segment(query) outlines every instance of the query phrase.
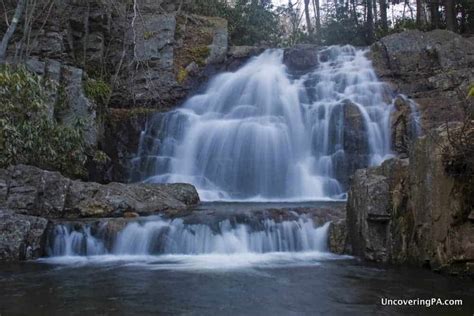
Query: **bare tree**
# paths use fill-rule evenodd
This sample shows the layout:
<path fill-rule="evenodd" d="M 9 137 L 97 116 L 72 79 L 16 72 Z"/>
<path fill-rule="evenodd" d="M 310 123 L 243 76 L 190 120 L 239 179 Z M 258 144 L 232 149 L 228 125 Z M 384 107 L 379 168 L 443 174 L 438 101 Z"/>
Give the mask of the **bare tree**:
<path fill-rule="evenodd" d="M 320 10 L 320 4 L 319 0 L 312 0 L 313 4 L 313 6 L 315 18 L 316 24 L 315 22 L 316 28 L 316 30 L 318 35 L 321 29 L 321 25 Z"/>
<path fill-rule="evenodd" d="M 430 3 L 431 22 L 433 28 L 439 28 L 439 0 L 431 0 Z"/>
<path fill-rule="evenodd" d="M 387 10 L 387 0 L 379 0 L 380 11 L 380 15 L 381 25 L 382 30 L 387 31 L 388 29 Z"/>
<path fill-rule="evenodd" d="M 367 40 L 370 44 L 371 43 L 374 41 L 374 24 L 373 15 L 372 0 L 366 0 L 366 18 L 367 36 Z"/>
<path fill-rule="evenodd" d="M 19 0 L 16 7 L 11 23 L 9 25 L 7 30 L 2 39 L 2 41 L 0 45 L 0 63 L 3 63 L 5 60 L 7 47 L 9 42 L 15 31 L 19 21 L 22 15 L 26 5 L 26 0 Z"/>
<path fill-rule="evenodd" d="M 312 28 L 310 16 L 309 9 L 310 0 L 304 0 L 304 8 L 306 20 L 307 29 L 309 34 L 311 35 L 313 34 L 313 30 Z"/>
<path fill-rule="evenodd" d="M 453 0 L 445 0 L 445 5 L 446 19 L 447 29 L 454 32 L 456 31 L 456 18 L 455 5 L 455 1 Z"/>

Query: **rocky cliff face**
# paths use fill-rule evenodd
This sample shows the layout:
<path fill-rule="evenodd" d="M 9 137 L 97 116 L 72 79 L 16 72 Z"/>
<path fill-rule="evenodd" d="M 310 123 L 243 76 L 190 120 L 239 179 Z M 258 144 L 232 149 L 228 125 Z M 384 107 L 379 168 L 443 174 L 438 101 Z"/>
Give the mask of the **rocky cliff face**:
<path fill-rule="evenodd" d="M 474 80 L 474 47 L 472 41 L 447 31 L 436 30 L 426 33 L 411 31 L 386 37 L 372 46 L 371 52 L 373 61 L 379 76 L 390 83 L 397 92 L 407 94 L 415 103 L 403 96 L 398 96 L 394 102 L 394 110 L 391 117 L 393 150 L 401 154 L 399 158 L 388 160 L 378 167 L 357 170 L 351 180 L 347 208 L 347 234 L 352 253 L 367 260 L 388 263 L 406 263 L 429 267 L 435 270 L 473 275 L 474 271 L 474 231 L 472 199 L 468 195 L 472 192 L 463 188 L 470 183 L 462 183 L 446 171 L 445 153 L 453 150 L 450 138 L 457 127 L 451 128 L 451 136 L 444 123 L 465 120 L 473 101 L 465 100 L 468 87 Z M 413 114 L 419 114 L 420 121 L 414 120 Z M 464 172 L 473 172 L 468 168 Z M 472 177 L 466 176 L 463 181 Z"/>
<path fill-rule="evenodd" d="M 413 30 L 391 35 L 383 38 L 371 47 L 371 55 L 374 66 L 381 79 L 390 83 L 396 92 L 405 94 L 414 100 L 418 105 L 421 118 L 420 122 L 423 129 L 428 130 L 447 122 L 461 119 L 462 113 L 462 106 L 469 86 L 474 80 L 474 42 L 455 33 L 443 30 L 435 30 L 427 33 Z M 395 130 L 399 124 L 406 124 L 399 120 L 393 120 Z"/>
<path fill-rule="evenodd" d="M 347 208 L 347 220 L 349 240 L 354 254 L 370 261 L 398 263 L 410 263 L 452 273 L 474 274 L 474 234 L 473 209 L 471 205 L 465 203 L 467 197 L 463 195 L 460 185 L 454 178 L 446 173 L 443 161 L 443 151 L 449 144 L 446 129 L 439 129 L 417 140 L 410 155 L 410 159 L 393 159 L 385 162 L 380 167 L 358 170 L 352 179 Z"/>
<path fill-rule="evenodd" d="M 227 21 L 219 18 L 191 15 L 181 10 L 185 2 L 167 0 L 149 1 L 145 0 L 127 1 L 82 1 L 68 0 L 53 2 L 31 13 L 38 15 L 30 29 L 18 29 L 9 46 L 7 57 L 8 62 L 25 62 L 29 69 L 57 83 L 51 97 L 51 114 L 63 121 L 72 124 L 79 118 L 85 123 L 85 137 L 90 148 L 104 150 L 112 159 L 107 166 L 90 165 L 91 179 L 105 182 L 113 180 L 126 181 L 125 166 L 137 149 L 129 138 L 137 139 L 144 124 L 137 125 L 137 112 L 143 113 L 148 109 L 159 111 L 168 110 L 177 105 L 192 91 L 202 84 L 210 76 L 224 66 L 228 51 Z M 129 127 L 127 135 L 120 133 L 114 137 L 107 129 L 112 126 Z M 119 108 L 123 111 L 118 115 L 111 108 Z M 44 16 L 39 13 L 42 9 L 46 12 Z M 110 146 L 111 141 L 119 146 Z M 125 118 L 131 116 L 132 123 Z M 57 108 L 58 100 L 62 105 Z M 106 86 L 97 86 L 102 82 Z M 98 103 L 97 97 L 103 101 Z"/>

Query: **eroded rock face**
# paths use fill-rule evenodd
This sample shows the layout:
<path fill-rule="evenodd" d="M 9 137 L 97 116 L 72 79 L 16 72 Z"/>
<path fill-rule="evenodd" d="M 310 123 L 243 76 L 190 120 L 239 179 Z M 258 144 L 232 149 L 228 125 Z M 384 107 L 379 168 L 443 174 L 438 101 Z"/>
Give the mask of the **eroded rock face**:
<path fill-rule="evenodd" d="M 44 236 L 47 226 L 48 221 L 43 218 L 18 214 L 15 211 L 6 209 L 0 209 L 0 261 L 13 261 L 33 259 L 41 256 L 43 252 Z"/>
<path fill-rule="evenodd" d="M 396 91 L 407 95 L 415 101 L 419 106 L 421 118 L 421 125 L 425 131 L 435 128 L 449 121 L 459 120 L 462 114 L 461 105 L 465 98 L 469 85 L 474 79 L 474 43 L 468 39 L 454 33 L 444 30 L 437 30 L 426 32 L 413 30 L 387 36 L 371 46 L 371 55 L 376 72 L 382 80 L 389 82 Z"/>
<path fill-rule="evenodd" d="M 0 200 L 0 207 L 11 209 L 18 213 L 51 218 L 100 217 L 119 217 L 128 212 L 132 212 L 142 215 L 147 215 L 166 210 L 173 210 L 180 211 L 199 202 L 199 198 L 194 186 L 187 184 L 167 184 L 163 185 L 147 184 L 130 184 L 112 183 L 105 185 L 92 182 L 73 181 L 56 172 L 45 171 L 32 166 L 18 165 L 6 169 L 2 169 L 0 173 L 2 186 L 2 196 Z"/>
<path fill-rule="evenodd" d="M 398 263 L 410 263 L 452 273 L 460 273 L 473 274 L 474 258 L 474 223 L 469 218 L 469 207 L 463 204 L 465 200 L 454 178 L 446 174 L 442 159 L 442 151 L 447 142 L 446 130 L 434 130 L 427 136 L 423 136 L 416 141 L 410 154 L 410 159 L 392 159 L 383 163 L 380 167 L 358 170 L 352 179 L 347 208 L 349 238 L 354 254 L 368 260 L 374 261 Z"/>
<path fill-rule="evenodd" d="M 395 171 L 403 174 L 407 172 L 408 161 L 394 159 L 386 162 L 380 167 L 357 170 L 351 180 L 351 185 L 348 198 L 347 211 L 347 216 L 348 232 L 352 247 L 353 253 L 366 259 L 379 262 L 387 262 L 391 259 L 390 255 L 391 251 L 391 243 L 390 226 L 393 209 L 391 203 L 391 192 L 396 184 L 390 179 Z"/>
<path fill-rule="evenodd" d="M 394 108 L 390 116 L 392 148 L 394 151 L 400 154 L 404 157 L 407 157 L 411 146 L 418 136 L 421 136 L 422 131 L 419 122 L 417 105 L 412 101 L 401 95 L 398 95 L 393 102 Z"/>

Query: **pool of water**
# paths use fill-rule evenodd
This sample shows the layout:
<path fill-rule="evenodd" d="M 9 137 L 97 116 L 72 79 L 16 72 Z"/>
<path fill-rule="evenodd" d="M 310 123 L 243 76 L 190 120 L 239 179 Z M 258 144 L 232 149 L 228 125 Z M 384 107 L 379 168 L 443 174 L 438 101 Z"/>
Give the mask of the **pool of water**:
<path fill-rule="evenodd" d="M 199 269 L 199 265 L 186 265 L 186 258 L 159 258 L 146 260 L 142 258 L 115 260 L 93 260 L 39 261 L 0 265 L 0 315 L 142 315 L 159 314 L 242 315 L 342 315 L 346 314 L 411 315 L 471 315 L 474 310 L 474 287 L 470 280 L 461 280 L 420 269 L 397 268 L 363 264 L 349 257 L 323 257 L 302 260 L 299 264 L 268 264 L 253 264 L 237 267 Z M 381 305 L 381 298 L 411 299 L 432 297 L 446 299 L 463 299 L 463 306 L 449 307 L 389 307 Z"/>

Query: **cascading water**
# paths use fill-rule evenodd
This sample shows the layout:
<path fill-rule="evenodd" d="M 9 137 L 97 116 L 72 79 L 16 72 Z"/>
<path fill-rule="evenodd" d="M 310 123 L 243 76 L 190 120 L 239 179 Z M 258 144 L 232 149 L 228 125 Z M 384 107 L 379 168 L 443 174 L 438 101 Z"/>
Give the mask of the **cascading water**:
<path fill-rule="evenodd" d="M 185 224 L 182 219 L 169 220 L 153 217 L 141 222 L 133 222 L 128 224 L 116 234 L 109 234 L 106 225 L 93 229 L 89 226 L 75 227 L 74 225 L 62 224 L 56 225 L 49 237 L 47 252 L 49 256 L 87 256 L 111 254 L 116 255 L 152 255 L 175 254 L 191 255 L 214 254 L 235 254 L 281 252 L 316 251 L 326 251 L 328 223 L 320 227 L 315 227 L 312 220 L 302 216 L 295 220 L 276 222 L 271 219 L 260 220 L 256 228 L 246 224 L 232 223 L 228 220 L 221 221 L 214 227 L 204 224 Z"/>
<path fill-rule="evenodd" d="M 134 179 L 157 183 L 186 182 L 196 185 L 202 200 L 303 200 L 336 199 L 344 198 L 348 176 L 357 168 L 378 164 L 391 155 L 389 122 L 391 107 L 390 93 L 385 85 L 377 79 L 370 62 L 365 56 L 366 51 L 349 46 L 333 46 L 319 52 L 319 66 L 302 76 L 290 75 L 283 63 L 283 50 L 269 50 L 254 58 L 236 72 L 220 74 L 212 80 L 204 94 L 193 96 L 181 108 L 156 117 L 142 133 L 139 152 L 134 162 Z"/>
<path fill-rule="evenodd" d="M 251 221 L 252 223 L 237 223 L 229 219 L 207 224 L 187 224 L 181 219 L 168 220 L 155 216 L 145 218 L 117 227 L 114 221 L 97 224 L 57 224 L 49 233 L 46 250 L 48 257 L 41 260 L 48 263 L 73 264 L 86 262 L 91 263 L 125 262 L 135 265 L 139 264 L 156 269 L 219 269 L 281 265 L 318 265 L 321 260 L 345 258 L 327 252 L 327 243 L 329 223 L 316 228 L 312 220 L 303 214 L 295 219 L 278 222 L 269 218 Z"/>

